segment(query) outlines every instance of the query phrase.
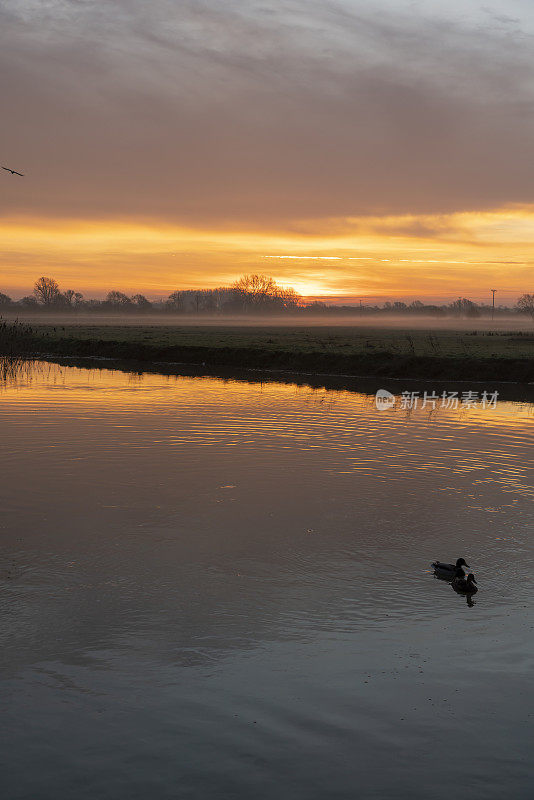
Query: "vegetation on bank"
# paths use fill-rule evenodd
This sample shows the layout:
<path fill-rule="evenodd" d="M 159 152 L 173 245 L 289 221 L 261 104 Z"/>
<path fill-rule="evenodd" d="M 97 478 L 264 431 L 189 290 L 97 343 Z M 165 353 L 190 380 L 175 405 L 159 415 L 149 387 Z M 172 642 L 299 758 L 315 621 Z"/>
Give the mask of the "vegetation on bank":
<path fill-rule="evenodd" d="M 240 369 L 276 369 L 297 372 L 452 380 L 494 380 L 534 382 L 534 334 L 519 332 L 498 333 L 487 331 L 416 330 L 370 327 L 318 327 L 264 326 L 260 327 L 220 326 L 33 325 L 3 322 L 0 326 L 0 355 L 95 357 L 147 362 L 193 364 Z"/>
<path fill-rule="evenodd" d="M 334 316 L 338 315 L 363 317 L 378 314 L 414 316 L 455 317 L 475 318 L 481 316 L 527 315 L 534 319 L 534 294 L 523 294 L 512 308 L 501 305 L 494 308 L 488 304 L 478 304 L 466 298 L 459 298 L 451 303 L 441 305 L 425 304 L 418 300 L 408 304 L 401 301 L 387 302 L 380 306 L 363 301 L 356 305 L 328 305 L 319 301 L 307 302 L 292 288 L 279 286 L 272 277 L 256 274 L 242 276 L 230 286 L 213 289 L 177 290 L 171 293 L 166 300 L 151 301 L 139 293 L 129 296 L 123 292 L 115 290 L 109 292 L 104 300 L 86 299 L 81 293 L 71 289 L 62 292 L 55 278 L 43 276 L 35 282 L 33 293 L 16 301 L 0 291 L 0 313 L 66 312 L 128 314 L 234 315 L 245 314 L 277 315 L 281 314 Z"/>

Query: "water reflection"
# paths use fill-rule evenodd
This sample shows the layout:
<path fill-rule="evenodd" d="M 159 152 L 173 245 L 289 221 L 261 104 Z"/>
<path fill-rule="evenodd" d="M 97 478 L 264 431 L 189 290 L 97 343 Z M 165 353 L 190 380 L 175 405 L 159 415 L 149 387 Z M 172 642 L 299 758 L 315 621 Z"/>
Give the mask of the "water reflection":
<path fill-rule="evenodd" d="M 423 796 L 438 764 L 456 763 L 468 787 L 489 798 L 506 789 L 521 798 L 534 775 L 526 768 L 531 725 L 524 712 L 530 679 L 534 550 L 532 540 L 532 407 L 499 402 L 496 410 L 377 411 L 373 398 L 363 394 L 209 378 L 137 375 L 40 363 L 11 376 L 0 391 L 3 472 L 0 565 L 2 715 L 11 732 L 3 752 L 12 765 L 8 797 L 175 797 L 177 784 L 191 797 L 273 798 L 280 793 L 280 775 L 302 798 L 352 797 L 356 784 L 362 797 Z M 446 583 L 431 580 L 427 564 L 448 554 L 462 553 L 480 580 L 482 600 L 468 609 Z M 502 739 L 520 721 L 523 736 Z M 422 757 L 408 774 L 415 749 Z M 88 778 L 80 789 L 80 768 Z"/>

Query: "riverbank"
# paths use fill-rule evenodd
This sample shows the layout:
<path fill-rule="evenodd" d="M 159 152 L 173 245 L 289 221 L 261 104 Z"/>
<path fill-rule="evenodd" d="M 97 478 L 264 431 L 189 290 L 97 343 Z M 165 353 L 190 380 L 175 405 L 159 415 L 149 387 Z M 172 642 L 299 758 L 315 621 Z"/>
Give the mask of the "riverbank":
<path fill-rule="evenodd" d="M 526 383 L 534 381 L 534 335 L 531 331 L 418 330 L 398 328 L 360 327 L 231 326 L 69 325 L 32 325 L 4 323 L 0 330 L 0 355 L 47 356 L 111 359 L 156 365 L 177 364 L 238 369 L 261 369 L 334 375 L 472 381 L 508 381 Z"/>

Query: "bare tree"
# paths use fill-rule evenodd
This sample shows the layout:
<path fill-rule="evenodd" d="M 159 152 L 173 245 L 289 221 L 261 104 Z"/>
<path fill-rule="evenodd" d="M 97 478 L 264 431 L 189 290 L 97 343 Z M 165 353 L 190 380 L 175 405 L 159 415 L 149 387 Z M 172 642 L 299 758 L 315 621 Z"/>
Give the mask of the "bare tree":
<path fill-rule="evenodd" d="M 517 302 L 517 308 L 520 313 L 531 314 L 534 318 L 534 294 L 530 294 L 526 293 L 519 298 Z"/>
<path fill-rule="evenodd" d="M 277 295 L 281 308 L 285 310 L 293 310 L 302 305 L 302 296 L 292 288 L 280 288 Z"/>
<path fill-rule="evenodd" d="M 177 312 L 181 312 L 184 311 L 184 296 L 182 291 L 177 290 L 170 294 L 166 302 L 166 305 L 169 310 Z"/>
<path fill-rule="evenodd" d="M 140 294 L 135 294 L 137 295 L 132 296 L 131 301 L 133 303 L 137 310 L 142 311 L 147 311 L 152 308 L 152 304 L 144 295 Z"/>
<path fill-rule="evenodd" d="M 110 306 L 119 310 L 126 310 L 132 307 L 132 302 L 128 296 L 122 292 L 114 290 L 108 293 L 106 299 L 106 304 Z"/>
<path fill-rule="evenodd" d="M 255 309 L 265 305 L 267 300 L 278 296 L 279 288 L 273 278 L 259 274 L 242 275 L 231 287 L 242 297 L 244 307 L 251 307 Z"/>
<path fill-rule="evenodd" d="M 33 296 L 29 295 L 25 296 L 18 301 L 18 303 L 21 307 L 34 310 L 38 309 L 39 305 L 37 299 Z"/>
<path fill-rule="evenodd" d="M 452 312 L 457 316 L 477 317 L 481 314 L 476 304 L 467 298 L 460 298 L 453 302 L 450 307 Z"/>
<path fill-rule="evenodd" d="M 63 295 L 68 306 L 72 308 L 76 307 L 80 305 L 83 299 L 83 294 L 74 290 L 70 289 L 64 292 Z"/>
<path fill-rule="evenodd" d="M 48 277 L 41 277 L 35 282 L 34 289 L 34 294 L 38 301 L 45 306 L 49 306 L 53 305 L 57 302 L 60 295 L 59 285 L 55 279 Z"/>

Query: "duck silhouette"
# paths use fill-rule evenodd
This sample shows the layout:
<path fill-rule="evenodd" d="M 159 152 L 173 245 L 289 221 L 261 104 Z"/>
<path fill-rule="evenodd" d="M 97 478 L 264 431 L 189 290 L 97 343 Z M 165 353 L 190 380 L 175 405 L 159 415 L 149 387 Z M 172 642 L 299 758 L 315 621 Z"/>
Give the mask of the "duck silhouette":
<path fill-rule="evenodd" d="M 469 573 L 467 578 L 459 576 L 454 577 L 452 581 L 452 585 L 455 591 L 459 593 L 466 594 L 475 594 L 478 590 L 475 578 L 473 573 Z"/>
<path fill-rule="evenodd" d="M 468 568 L 470 567 L 463 558 L 458 558 L 455 564 L 436 561 L 431 564 L 436 576 L 442 579 L 451 581 L 456 578 L 465 577 L 465 573 L 462 568 L 464 566 Z"/>

